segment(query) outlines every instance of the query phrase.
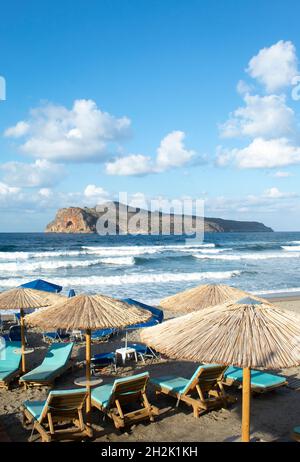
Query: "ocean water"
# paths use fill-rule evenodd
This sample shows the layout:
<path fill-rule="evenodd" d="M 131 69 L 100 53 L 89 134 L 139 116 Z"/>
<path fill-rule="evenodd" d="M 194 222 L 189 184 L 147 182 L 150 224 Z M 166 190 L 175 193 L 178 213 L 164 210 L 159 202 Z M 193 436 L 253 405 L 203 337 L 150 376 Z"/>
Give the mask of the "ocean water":
<path fill-rule="evenodd" d="M 205 235 L 205 241 L 201 244 L 189 240 L 187 245 L 181 237 L 133 236 L 69 235 L 36 233 L 0 234 L 0 291 L 13 287 L 37 278 L 45 279 L 62 285 L 65 293 L 72 288 L 79 292 L 102 293 L 121 298 L 130 297 L 146 302 L 155 303 L 164 297 L 199 284 L 210 283 L 223 283 L 259 293 L 300 291 L 300 231 L 291 233 L 209 233 Z"/>

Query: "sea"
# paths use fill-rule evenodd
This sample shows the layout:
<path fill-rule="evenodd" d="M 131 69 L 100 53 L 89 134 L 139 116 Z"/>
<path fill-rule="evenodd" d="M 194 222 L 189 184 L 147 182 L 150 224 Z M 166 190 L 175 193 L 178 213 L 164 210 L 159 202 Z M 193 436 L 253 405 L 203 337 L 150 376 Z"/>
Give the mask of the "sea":
<path fill-rule="evenodd" d="M 271 233 L 207 233 L 202 243 L 192 239 L 187 240 L 180 236 L 107 236 L 75 234 L 17 233 L 0 233 L 0 292 L 32 280 L 40 278 L 63 286 L 63 294 L 73 289 L 78 293 L 101 293 L 120 298 L 129 297 L 147 303 L 157 304 L 162 298 L 200 284 L 213 283 L 223 283 L 260 294 L 288 292 L 286 293 L 300 292 L 300 232 L 275 232 Z"/>

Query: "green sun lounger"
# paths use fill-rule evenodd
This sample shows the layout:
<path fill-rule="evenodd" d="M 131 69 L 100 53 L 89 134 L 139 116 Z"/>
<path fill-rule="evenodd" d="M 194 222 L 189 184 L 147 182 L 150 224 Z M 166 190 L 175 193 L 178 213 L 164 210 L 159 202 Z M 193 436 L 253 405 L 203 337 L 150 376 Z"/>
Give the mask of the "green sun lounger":
<path fill-rule="evenodd" d="M 264 393 L 273 390 L 282 386 L 287 385 L 286 377 L 276 375 L 253 369 L 251 372 L 251 390 L 258 393 Z M 243 372 L 242 368 L 231 366 L 229 366 L 224 375 L 224 383 L 227 385 L 236 385 L 241 386 L 243 379 Z"/>
<path fill-rule="evenodd" d="M 121 428 L 128 424 L 131 424 L 144 419 L 154 420 L 154 414 L 158 413 L 157 409 L 149 403 L 146 393 L 146 389 L 149 378 L 148 372 L 129 377 L 118 379 L 112 383 L 103 385 L 93 389 L 91 393 L 92 406 L 97 408 L 113 419 L 116 428 Z M 138 409 L 127 413 L 123 408 L 128 404 L 138 404 Z"/>
<path fill-rule="evenodd" d="M 13 379 L 19 375 L 21 371 L 20 367 L 21 359 L 21 342 L 15 341 L 6 341 L 5 345 L 3 349 L 0 353 L 0 387 L 8 389 L 10 384 Z M 20 350 L 16 352 L 15 350 Z"/>
<path fill-rule="evenodd" d="M 86 389 L 81 390 L 75 389 L 70 390 L 56 390 L 50 392 L 46 400 L 42 401 L 25 401 L 22 406 L 23 418 L 23 424 L 25 427 L 33 424 L 33 428 L 39 432 L 43 442 L 50 442 L 52 439 L 70 437 L 82 437 L 83 433 L 90 436 L 90 431 L 84 422 L 82 410 L 87 396 Z M 73 423 L 74 427 L 57 431 L 56 423 L 64 424 L 68 422 Z M 75 428 L 77 431 L 76 435 L 69 432 Z"/>
<path fill-rule="evenodd" d="M 41 365 L 37 367 L 31 371 L 27 373 L 20 378 L 20 383 L 24 384 L 25 389 L 27 385 L 49 385 L 53 383 L 55 379 L 72 366 L 71 360 L 70 359 L 74 343 L 70 342 L 71 343 L 54 343 L 49 347 L 45 357 Z"/>
<path fill-rule="evenodd" d="M 154 385 L 157 394 L 164 394 L 169 395 L 177 399 L 177 405 L 181 401 L 193 407 L 194 417 L 199 417 L 200 413 L 222 406 L 227 406 L 229 399 L 224 390 L 222 383 L 226 366 L 214 365 L 200 365 L 190 379 L 173 376 L 165 376 L 156 378 L 152 378 L 150 382 Z"/>

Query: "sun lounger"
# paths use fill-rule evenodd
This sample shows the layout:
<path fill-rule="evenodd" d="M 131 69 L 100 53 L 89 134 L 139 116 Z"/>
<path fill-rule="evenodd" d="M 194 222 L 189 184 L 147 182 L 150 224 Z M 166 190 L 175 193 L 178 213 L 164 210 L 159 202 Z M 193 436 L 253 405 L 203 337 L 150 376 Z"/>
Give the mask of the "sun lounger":
<path fill-rule="evenodd" d="M 190 379 L 174 376 L 167 376 L 155 378 L 152 378 L 150 382 L 154 385 L 157 394 L 162 393 L 177 398 L 177 405 L 181 401 L 193 407 L 194 417 L 199 417 L 200 413 L 222 406 L 227 406 L 229 399 L 224 390 L 222 383 L 226 366 L 214 365 L 201 365 L 196 370 L 192 377 Z"/>
<path fill-rule="evenodd" d="M 91 340 L 94 341 L 107 341 L 116 331 L 117 330 L 112 328 L 108 328 L 106 329 L 101 329 L 93 331 L 92 330 L 91 336 Z"/>
<path fill-rule="evenodd" d="M 50 345 L 47 352 L 42 364 L 31 371 L 27 373 L 20 378 L 20 383 L 24 384 L 25 388 L 28 385 L 49 385 L 53 383 L 55 379 L 72 366 L 70 359 L 74 343 L 54 343 Z"/>
<path fill-rule="evenodd" d="M 11 341 L 6 341 L 5 346 L 0 354 L 0 387 L 8 388 L 13 379 L 20 375 L 21 371 L 20 367 L 21 357 L 21 342 Z"/>
<path fill-rule="evenodd" d="M 158 413 L 157 409 L 149 403 L 146 394 L 146 388 L 149 378 L 148 372 L 128 377 L 115 380 L 114 383 L 106 384 L 93 389 L 91 395 L 92 405 L 100 410 L 113 419 L 114 424 L 116 428 L 121 428 L 128 424 L 132 424 L 138 421 L 148 419 L 153 422 L 154 418 L 154 415 Z M 123 408 L 128 404 L 137 404 L 139 409 L 127 412 Z"/>
<path fill-rule="evenodd" d="M 142 343 L 128 343 L 126 347 L 135 349 L 138 356 L 143 362 L 145 362 L 145 358 L 154 359 L 156 358 L 157 359 L 159 358 L 159 354 L 153 350 L 153 349 L 146 345 Z"/>
<path fill-rule="evenodd" d="M 285 377 L 256 370 L 251 370 L 251 390 L 257 393 L 265 393 L 288 384 Z M 229 366 L 224 375 L 224 384 L 231 386 L 232 385 L 242 386 L 243 376 L 243 371 L 240 367 Z"/>
<path fill-rule="evenodd" d="M 116 357 L 115 352 L 110 352 L 106 353 L 102 353 L 94 355 L 91 359 L 91 371 L 94 376 L 97 370 L 109 365 L 113 365 L 116 372 L 117 367 L 116 364 Z"/>
<path fill-rule="evenodd" d="M 77 436 L 82 437 L 83 434 L 90 435 L 90 432 L 84 422 L 82 411 L 87 394 L 86 390 L 72 389 L 74 390 L 59 390 L 51 391 L 45 401 L 25 401 L 22 408 L 23 414 L 23 425 L 33 424 L 33 430 L 38 430 L 43 442 L 49 442 L 53 439 L 71 437 Z M 57 422 L 62 423 L 72 422 L 73 424 L 77 431 L 73 436 L 69 429 L 62 430 L 57 428 Z M 80 431 L 78 436 L 78 430 Z"/>
<path fill-rule="evenodd" d="M 70 339 L 70 334 L 64 330 L 59 329 L 59 330 L 51 332 L 44 332 L 43 335 L 43 340 L 51 343 L 54 342 L 68 342 Z"/>

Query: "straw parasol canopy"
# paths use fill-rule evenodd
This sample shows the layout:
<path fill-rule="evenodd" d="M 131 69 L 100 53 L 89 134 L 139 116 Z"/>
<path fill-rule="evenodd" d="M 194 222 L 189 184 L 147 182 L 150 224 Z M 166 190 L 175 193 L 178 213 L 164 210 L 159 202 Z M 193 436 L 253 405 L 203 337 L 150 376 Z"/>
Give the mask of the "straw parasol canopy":
<path fill-rule="evenodd" d="M 42 308 L 64 299 L 64 297 L 56 294 L 22 287 L 19 287 L 0 293 L 0 310 L 20 310 L 21 341 L 22 345 L 21 351 L 22 355 L 22 372 L 26 373 L 25 348 L 24 316 L 24 312 L 28 309 Z"/>
<path fill-rule="evenodd" d="M 106 328 L 120 328 L 149 320 L 151 313 L 147 311 L 108 296 L 100 295 L 86 295 L 82 294 L 77 296 L 66 299 L 59 303 L 57 303 L 43 311 L 33 313 L 25 317 L 25 322 L 33 326 L 38 326 L 42 328 L 61 328 L 69 330 L 75 329 L 90 330 Z"/>
<path fill-rule="evenodd" d="M 243 414 L 242 437 L 243 441 L 249 441 L 250 437 L 250 368 L 277 369 L 291 367 L 300 365 L 300 316 L 292 312 L 279 309 L 273 305 L 264 303 L 252 298 L 245 298 L 235 303 L 231 302 L 182 316 L 165 322 L 157 326 L 144 329 L 141 333 L 142 341 L 164 354 L 175 359 L 182 359 L 206 363 L 216 363 L 235 366 L 243 368 Z"/>
<path fill-rule="evenodd" d="M 162 299 L 159 305 L 165 309 L 168 309 L 173 311 L 190 312 L 207 308 L 216 305 L 239 299 L 246 296 L 250 296 L 250 294 L 237 288 L 226 285 L 206 284 L 207 285 L 202 285 L 183 291 L 171 296 Z M 258 297 L 251 295 L 252 298 L 263 300 Z"/>
<path fill-rule="evenodd" d="M 25 317 L 26 323 L 32 326 L 38 326 L 42 328 L 62 328 L 70 330 L 75 329 L 79 329 L 86 330 L 86 384 L 88 393 L 87 402 L 87 419 L 89 424 L 91 405 L 90 376 L 91 350 L 91 330 L 106 328 L 120 328 L 142 322 L 146 322 L 151 316 L 150 312 L 108 296 L 100 295 L 90 295 L 80 294 L 80 295 L 69 298 L 42 311 L 33 313 Z"/>
<path fill-rule="evenodd" d="M 0 310 L 15 310 L 20 309 L 24 310 L 45 307 L 50 305 L 61 301 L 66 297 L 53 293 L 46 292 L 38 290 L 19 287 L 0 293 Z"/>

